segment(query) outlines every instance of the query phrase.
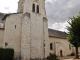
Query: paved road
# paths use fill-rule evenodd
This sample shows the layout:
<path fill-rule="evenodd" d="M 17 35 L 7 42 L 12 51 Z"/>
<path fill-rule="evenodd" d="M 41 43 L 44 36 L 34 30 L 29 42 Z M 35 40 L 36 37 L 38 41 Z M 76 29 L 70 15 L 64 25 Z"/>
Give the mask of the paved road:
<path fill-rule="evenodd" d="M 76 57 L 74 56 L 68 56 L 66 57 L 58 57 L 58 59 L 62 60 L 80 60 L 80 59 L 73 59 Z"/>
<path fill-rule="evenodd" d="M 75 60 L 73 58 L 71 59 L 61 59 L 64 60 Z"/>
<path fill-rule="evenodd" d="M 64 60 L 80 60 L 80 59 L 75 59 L 71 58 L 73 59 L 61 59 Z"/>
<path fill-rule="evenodd" d="M 60 60 L 80 60 L 80 59 L 73 59 L 76 57 L 74 56 L 69 56 L 65 57 L 58 57 Z"/>
<path fill-rule="evenodd" d="M 69 56 L 65 57 L 58 57 L 58 59 L 63 60 L 73 60 L 74 56 Z"/>

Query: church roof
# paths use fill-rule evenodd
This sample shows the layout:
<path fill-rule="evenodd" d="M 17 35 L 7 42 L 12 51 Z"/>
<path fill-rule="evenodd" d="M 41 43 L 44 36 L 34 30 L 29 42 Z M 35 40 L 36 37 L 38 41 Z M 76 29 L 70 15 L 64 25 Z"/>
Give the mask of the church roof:
<path fill-rule="evenodd" d="M 0 13 L 0 22 L 2 22 L 2 20 L 5 15 L 4 13 Z"/>
<path fill-rule="evenodd" d="M 8 16 L 14 14 L 19 14 L 23 12 L 16 12 L 18 13 L 13 13 L 5 14 L 5 16 L 1 19 L 3 20 Z"/>
<path fill-rule="evenodd" d="M 67 33 L 65 32 L 59 31 L 52 29 L 48 29 L 49 36 L 60 38 L 66 38 Z"/>

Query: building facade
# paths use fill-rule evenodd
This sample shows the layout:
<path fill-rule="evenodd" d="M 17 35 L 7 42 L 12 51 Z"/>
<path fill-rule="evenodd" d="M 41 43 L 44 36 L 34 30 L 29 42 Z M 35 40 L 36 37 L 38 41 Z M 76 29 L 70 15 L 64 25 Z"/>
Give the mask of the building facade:
<path fill-rule="evenodd" d="M 73 46 L 72 48 L 72 46 L 68 41 L 66 37 L 67 33 L 64 32 L 51 29 L 48 29 L 49 33 L 49 39 L 50 47 L 50 51 L 49 52 L 53 54 L 55 54 L 60 57 L 69 56 L 73 53 L 75 53 L 75 50 Z"/>
<path fill-rule="evenodd" d="M 4 14 L 0 13 L 0 47 L 7 48 L 13 48 L 15 53 L 14 59 L 15 58 L 19 58 L 20 56 L 22 60 L 28 60 L 37 58 L 42 59 L 47 57 L 50 53 L 55 54 L 58 56 L 66 56 L 70 54 L 71 52 L 72 54 L 72 50 L 69 50 L 69 43 L 66 38 L 66 33 L 65 33 L 58 31 L 56 32 L 56 30 L 53 30 L 49 29 L 48 31 L 48 21 L 46 17 L 45 4 L 45 0 L 20 0 L 18 3 L 18 12 L 16 13 Z M 59 34 L 56 35 L 56 33 L 59 33 Z M 66 52 L 67 51 L 69 52 Z"/>
<path fill-rule="evenodd" d="M 45 1 L 43 0 L 20 0 L 18 3 L 19 7 L 18 5 L 18 12 L 16 13 L 6 14 L 3 18 L 3 22 L 5 23 L 5 27 L 3 29 L 5 30 L 1 30 L 1 34 L 2 36 L 3 34 L 3 38 L 1 35 L 1 41 L 2 43 L 3 41 L 3 45 L 1 42 L 2 48 L 3 47 L 6 48 L 14 48 L 15 53 L 15 57 L 17 56 L 21 56 L 22 60 L 26 60 L 38 58 L 42 59 L 48 56 L 49 54 L 49 50 L 48 50 L 49 46 L 48 48 L 49 44 L 48 30 L 47 26 L 48 27 L 46 15 L 45 10 Z M 47 50 L 47 53 L 44 52 L 46 52 Z M 44 46 L 45 44 L 45 48 Z"/>

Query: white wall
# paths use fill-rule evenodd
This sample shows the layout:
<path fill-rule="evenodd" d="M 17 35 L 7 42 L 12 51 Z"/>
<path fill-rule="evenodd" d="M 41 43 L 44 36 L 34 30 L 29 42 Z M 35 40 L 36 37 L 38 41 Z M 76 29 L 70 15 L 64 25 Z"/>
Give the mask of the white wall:
<path fill-rule="evenodd" d="M 70 44 L 67 39 L 59 38 L 53 37 L 49 37 L 50 43 L 53 43 L 53 50 L 50 50 L 50 53 L 54 53 L 58 56 L 60 56 L 60 50 L 64 51 L 62 52 L 64 57 L 65 56 L 66 56 L 71 54 L 72 52 L 73 51 L 69 49 L 69 44 Z"/>
<path fill-rule="evenodd" d="M 3 29 L 0 29 L 0 48 L 4 47 L 3 46 L 3 43 L 4 31 Z"/>
<path fill-rule="evenodd" d="M 4 47 L 7 48 L 13 48 L 15 52 L 15 56 L 20 56 L 21 50 L 21 33 L 22 27 L 21 29 L 22 25 L 21 27 L 22 23 L 22 19 L 21 21 L 22 17 L 22 14 L 14 14 L 7 16 L 5 24 L 4 38 Z M 6 43 L 9 45 L 5 46 L 5 44 Z"/>

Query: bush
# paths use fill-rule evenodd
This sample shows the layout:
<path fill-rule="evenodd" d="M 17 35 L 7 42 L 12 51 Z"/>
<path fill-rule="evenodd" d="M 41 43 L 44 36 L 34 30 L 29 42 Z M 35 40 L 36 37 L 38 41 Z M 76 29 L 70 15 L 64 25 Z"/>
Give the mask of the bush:
<path fill-rule="evenodd" d="M 71 56 L 75 56 L 75 53 L 71 53 Z"/>
<path fill-rule="evenodd" d="M 2 60 L 3 50 L 4 49 L 0 48 L 0 60 Z"/>
<path fill-rule="evenodd" d="M 56 58 L 58 57 L 54 54 L 50 54 L 47 58 L 49 60 L 60 60 Z"/>
<path fill-rule="evenodd" d="M 14 56 L 14 50 L 10 48 L 4 48 L 6 49 L 0 48 L 0 60 L 13 60 Z"/>

